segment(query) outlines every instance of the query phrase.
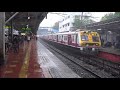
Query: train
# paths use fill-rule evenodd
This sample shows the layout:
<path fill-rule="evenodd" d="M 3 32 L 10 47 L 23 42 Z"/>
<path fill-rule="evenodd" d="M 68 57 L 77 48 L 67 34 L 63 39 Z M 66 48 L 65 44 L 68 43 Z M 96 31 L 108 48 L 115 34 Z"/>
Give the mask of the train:
<path fill-rule="evenodd" d="M 66 46 L 68 46 L 79 49 L 81 52 L 93 52 L 98 53 L 101 46 L 101 41 L 99 33 L 95 31 L 87 30 L 83 30 L 79 29 L 75 31 L 64 32 L 51 34 L 45 35 L 40 35 L 40 38 L 46 40 L 60 44 L 62 44 Z"/>

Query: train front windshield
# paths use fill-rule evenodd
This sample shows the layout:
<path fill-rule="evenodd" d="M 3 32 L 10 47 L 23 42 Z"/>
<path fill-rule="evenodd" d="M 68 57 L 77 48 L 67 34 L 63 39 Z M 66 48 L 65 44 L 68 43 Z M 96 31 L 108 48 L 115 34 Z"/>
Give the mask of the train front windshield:
<path fill-rule="evenodd" d="M 93 43 L 94 42 L 99 42 L 99 37 L 97 36 L 92 36 Z"/>
<path fill-rule="evenodd" d="M 88 36 L 86 35 L 81 35 L 81 40 L 84 41 L 88 41 Z"/>

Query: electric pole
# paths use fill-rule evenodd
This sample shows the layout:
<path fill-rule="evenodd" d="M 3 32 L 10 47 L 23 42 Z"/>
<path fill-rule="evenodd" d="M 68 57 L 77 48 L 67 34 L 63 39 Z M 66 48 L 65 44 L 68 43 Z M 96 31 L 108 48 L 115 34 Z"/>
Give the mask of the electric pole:
<path fill-rule="evenodd" d="M 83 18 L 83 11 L 81 15 L 81 21 Z"/>

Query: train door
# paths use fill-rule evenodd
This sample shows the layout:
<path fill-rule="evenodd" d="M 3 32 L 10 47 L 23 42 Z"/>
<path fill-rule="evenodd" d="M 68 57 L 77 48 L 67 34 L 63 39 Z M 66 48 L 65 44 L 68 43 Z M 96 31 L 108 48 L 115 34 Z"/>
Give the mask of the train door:
<path fill-rule="evenodd" d="M 71 45 L 72 41 L 71 39 L 71 35 L 68 35 L 68 45 Z"/>
<path fill-rule="evenodd" d="M 78 34 L 76 34 L 76 48 L 78 45 Z"/>
<path fill-rule="evenodd" d="M 57 36 L 57 40 L 56 40 L 58 43 L 58 34 Z"/>
<path fill-rule="evenodd" d="M 61 35 L 61 43 L 63 43 L 63 35 Z"/>

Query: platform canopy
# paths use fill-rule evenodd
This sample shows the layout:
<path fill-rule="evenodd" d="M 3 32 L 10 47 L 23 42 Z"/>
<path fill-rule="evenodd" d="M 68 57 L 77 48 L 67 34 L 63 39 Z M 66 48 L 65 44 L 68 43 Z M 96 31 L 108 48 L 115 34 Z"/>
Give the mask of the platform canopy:
<path fill-rule="evenodd" d="M 118 18 L 115 18 L 103 21 L 91 24 L 89 24 L 85 26 L 81 27 L 83 28 L 97 30 L 102 30 L 111 31 L 115 32 L 120 33 L 120 17 L 116 17 Z"/>
<path fill-rule="evenodd" d="M 11 21 L 13 25 L 12 25 L 14 29 L 19 30 L 19 31 L 23 29 L 24 28 L 29 28 L 35 35 L 38 29 L 39 25 L 46 16 L 47 16 L 48 12 L 5 12 L 5 16 L 6 26 L 10 27 L 11 25 Z"/>

